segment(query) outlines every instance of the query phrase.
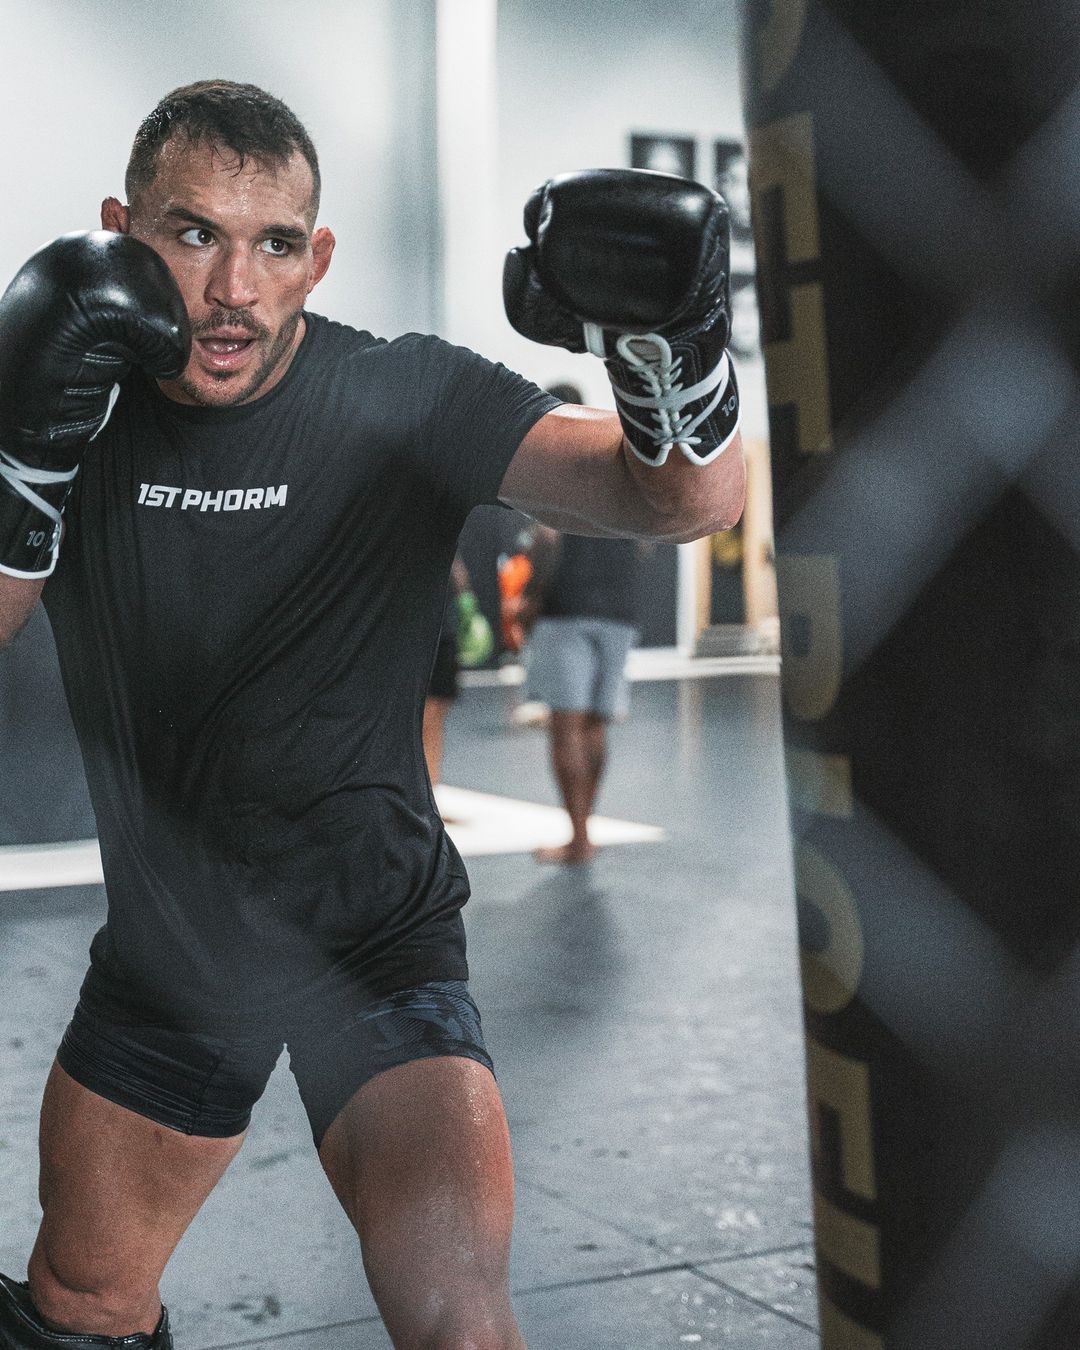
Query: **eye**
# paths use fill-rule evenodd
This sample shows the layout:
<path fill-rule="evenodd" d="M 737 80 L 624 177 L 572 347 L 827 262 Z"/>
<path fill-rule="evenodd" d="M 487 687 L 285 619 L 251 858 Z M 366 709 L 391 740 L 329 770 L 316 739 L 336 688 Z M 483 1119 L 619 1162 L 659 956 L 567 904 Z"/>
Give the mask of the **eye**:
<path fill-rule="evenodd" d="M 259 247 L 264 251 L 275 256 L 285 256 L 291 253 L 293 247 L 290 241 L 285 240 L 279 237 L 271 237 L 261 242 Z"/>
<path fill-rule="evenodd" d="M 204 247 L 213 242 L 213 236 L 210 231 L 202 227 L 191 227 L 180 234 L 179 238 L 181 242 L 193 247 Z"/>

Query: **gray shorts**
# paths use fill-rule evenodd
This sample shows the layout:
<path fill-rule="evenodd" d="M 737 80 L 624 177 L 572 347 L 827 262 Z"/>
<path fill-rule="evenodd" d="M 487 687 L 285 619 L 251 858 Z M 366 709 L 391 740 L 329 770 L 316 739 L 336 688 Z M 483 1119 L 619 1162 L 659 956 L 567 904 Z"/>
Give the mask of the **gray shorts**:
<path fill-rule="evenodd" d="M 524 652 L 527 697 L 545 704 L 554 711 L 590 712 L 607 719 L 625 712 L 627 704 L 625 669 L 627 656 L 638 636 L 634 625 L 621 621 L 584 617 L 540 618 L 534 626 Z"/>

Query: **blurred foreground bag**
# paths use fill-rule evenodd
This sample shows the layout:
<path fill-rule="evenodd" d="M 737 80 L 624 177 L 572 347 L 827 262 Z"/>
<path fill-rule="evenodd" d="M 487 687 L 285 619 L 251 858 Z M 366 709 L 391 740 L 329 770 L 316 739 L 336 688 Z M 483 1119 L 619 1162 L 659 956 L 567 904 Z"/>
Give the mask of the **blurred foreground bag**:
<path fill-rule="evenodd" d="M 784 719 L 806 1010 L 808 1084 L 823 1350 L 1073 1350 L 1080 1342 L 1080 961 L 1080 451 L 1076 402 L 1077 325 L 1078 7 L 1073 4 L 954 0 L 917 4 L 749 0 L 744 54 L 755 244 L 769 395 L 783 654 Z"/>

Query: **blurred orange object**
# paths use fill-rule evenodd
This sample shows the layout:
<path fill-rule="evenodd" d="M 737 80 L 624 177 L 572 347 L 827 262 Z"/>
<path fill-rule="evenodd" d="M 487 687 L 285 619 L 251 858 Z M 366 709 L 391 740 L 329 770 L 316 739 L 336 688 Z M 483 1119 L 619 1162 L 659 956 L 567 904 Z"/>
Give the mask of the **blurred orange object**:
<path fill-rule="evenodd" d="M 527 607 L 525 597 L 525 590 L 533 575 L 533 564 L 525 553 L 517 553 L 500 559 L 498 570 L 501 640 L 504 650 L 517 653 L 523 647 L 527 630 Z"/>

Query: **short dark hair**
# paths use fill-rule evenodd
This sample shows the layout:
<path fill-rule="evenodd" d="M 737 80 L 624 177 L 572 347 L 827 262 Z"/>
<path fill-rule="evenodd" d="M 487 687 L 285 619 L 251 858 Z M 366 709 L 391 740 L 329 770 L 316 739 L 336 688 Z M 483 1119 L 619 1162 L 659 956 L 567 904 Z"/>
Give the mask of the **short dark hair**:
<path fill-rule="evenodd" d="M 583 400 L 582 392 L 576 385 L 569 383 L 557 383 L 547 386 L 547 392 L 565 403 L 582 404 Z"/>
<path fill-rule="evenodd" d="M 217 79 L 197 82 L 177 88 L 165 96 L 144 120 L 136 133 L 125 176 L 125 191 L 130 204 L 154 180 L 162 147 L 177 136 L 184 136 L 192 143 L 207 142 L 230 150 L 238 157 L 238 171 L 250 159 L 263 166 L 280 169 L 298 151 L 308 163 L 313 176 L 312 206 L 313 218 L 318 212 L 321 184 L 317 153 L 305 127 L 283 102 L 256 86 Z"/>

